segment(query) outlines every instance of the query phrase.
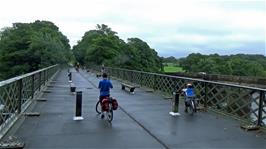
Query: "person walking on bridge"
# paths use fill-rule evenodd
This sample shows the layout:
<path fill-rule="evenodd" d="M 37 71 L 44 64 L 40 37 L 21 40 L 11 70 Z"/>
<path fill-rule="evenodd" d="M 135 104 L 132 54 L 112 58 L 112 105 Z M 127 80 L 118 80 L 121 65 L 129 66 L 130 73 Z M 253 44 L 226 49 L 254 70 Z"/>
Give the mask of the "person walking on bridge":
<path fill-rule="evenodd" d="M 102 74 L 107 73 L 105 71 L 105 67 L 103 63 L 101 67 L 101 72 Z"/>

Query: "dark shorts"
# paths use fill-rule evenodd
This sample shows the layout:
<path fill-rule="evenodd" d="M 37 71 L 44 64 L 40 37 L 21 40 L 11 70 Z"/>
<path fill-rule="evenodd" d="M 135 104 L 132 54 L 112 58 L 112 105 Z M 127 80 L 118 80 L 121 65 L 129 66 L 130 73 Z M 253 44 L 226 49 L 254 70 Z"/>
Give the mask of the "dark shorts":
<path fill-rule="evenodd" d="M 110 97 L 110 95 L 106 95 L 108 96 L 99 96 L 100 103 L 101 101 L 102 103 L 102 100 L 108 97 Z"/>

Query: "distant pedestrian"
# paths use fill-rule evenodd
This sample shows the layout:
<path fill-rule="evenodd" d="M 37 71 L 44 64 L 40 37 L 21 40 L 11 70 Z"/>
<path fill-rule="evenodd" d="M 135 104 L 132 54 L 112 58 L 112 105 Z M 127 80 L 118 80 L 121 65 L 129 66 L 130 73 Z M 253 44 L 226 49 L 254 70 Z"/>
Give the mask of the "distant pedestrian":
<path fill-rule="evenodd" d="M 105 72 L 105 68 L 104 64 L 102 64 L 101 69 L 101 74 L 103 75 Z"/>
<path fill-rule="evenodd" d="M 77 72 L 79 72 L 80 64 L 77 62 L 75 67 Z"/>

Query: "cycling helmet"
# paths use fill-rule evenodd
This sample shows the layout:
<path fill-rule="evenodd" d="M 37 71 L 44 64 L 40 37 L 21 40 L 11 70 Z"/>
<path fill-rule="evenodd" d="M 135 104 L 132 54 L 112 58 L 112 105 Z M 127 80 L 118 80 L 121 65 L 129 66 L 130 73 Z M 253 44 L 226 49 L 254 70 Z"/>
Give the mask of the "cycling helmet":
<path fill-rule="evenodd" d="M 187 83 L 186 87 L 187 86 L 188 87 L 192 87 L 192 84 L 191 83 Z"/>

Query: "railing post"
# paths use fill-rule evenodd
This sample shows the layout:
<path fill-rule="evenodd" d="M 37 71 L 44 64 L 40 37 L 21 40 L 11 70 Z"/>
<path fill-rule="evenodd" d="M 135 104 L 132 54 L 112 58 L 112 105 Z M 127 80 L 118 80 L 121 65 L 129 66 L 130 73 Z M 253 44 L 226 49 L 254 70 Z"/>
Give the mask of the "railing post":
<path fill-rule="evenodd" d="M 18 102 L 18 113 L 21 113 L 22 100 L 22 96 L 23 84 L 22 79 L 18 80 L 19 89 Z"/>
<path fill-rule="evenodd" d="M 123 79 L 123 72 L 120 68 L 119 70 L 119 76 L 121 77 L 119 77 L 122 81 Z"/>
<path fill-rule="evenodd" d="M 120 77 L 117 77 L 121 80 L 123 80 L 122 76 L 122 72 L 119 68 L 117 71 L 118 71 L 118 76 Z"/>
<path fill-rule="evenodd" d="M 129 71 L 128 70 L 124 70 L 125 72 L 125 74 L 126 80 L 130 82 L 129 75 Z"/>
<path fill-rule="evenodd" d="M 48 70 L 46 70 L 45 73 L 46 73 L 46 77 L 45 78 L 47 83 L 49 75 Z"/>
<path fill-rule="evenodd" d="M 207 108 L 207 82 L 204 82 L 204 108 Z"/>
<path fill-rule="evenodd" d="M 143 86 L 143 72 L 140 72 L 140 85 Z"/>
<path fill-rule="evenodd" d="M 156 83 L 157 85 L 156 80 L 156 75 L 154 73 L 153 78 L 153 90 L 156 91 Z"/>
<path fill-rule="evenodd" d="M 45 86 L 46 80 L 46 70 L 44 70 L 43 73 L 44 74 L 43 79 L 43 83 Z"/>
<path fill-rule="evenodd" d="M 49 80 L 50 76 L 50 70 L 51 72 L 50 68 L 48 71 L 47 69 L 47 82 Z"/>
<path fill-rule="evenodd" d="M 117 77 L 121 80 L 123 80 L 122 76 L 122 72 L 119 68 L 118 71 L 118 76 L 120 77 Z"/>
<path fill-rule="evenodd" d="M 39 74 L 39 83 L 38 88 L 40 92 L 41 86 L 41 82 L 42 84 L 41 80 L 43 80 L 41 78 L 42 76 L 40 71 Z"/>
<path fill-rule="evenodd" d="M 34 78 L 35 74 L 34 73 L 31 77 L 32 82 L 31 89 L 31 94 L 32 100 L 34 98 L 35 86 L 35 79 Z"/>
<path fill-rule="evenodd" d="M 133 75 L 131 71 L 130 76 L 130 82 L 134 83 L 133 80 Z"/>
<path fill-rule="evenodd" d="M 259 107 L 258 112 L 258 117 L 257 126 L 261 126 L 262 122 L 262 117 L 263 103 L 265 99 L 265 92 L 264 91 L 260 91 Z"/>
<path fill-rule="evenodd" d="M 122 71 L 123 75 L 122 79 L 125 80 L 125 71 Z"/>
<path fill-rule="evenodd" d="M 49 79 L 52 75 L 54 70 L 54 68 L 50 70 L 50 68 L 48 74 L 49 74 L 48 81 Z"/>

